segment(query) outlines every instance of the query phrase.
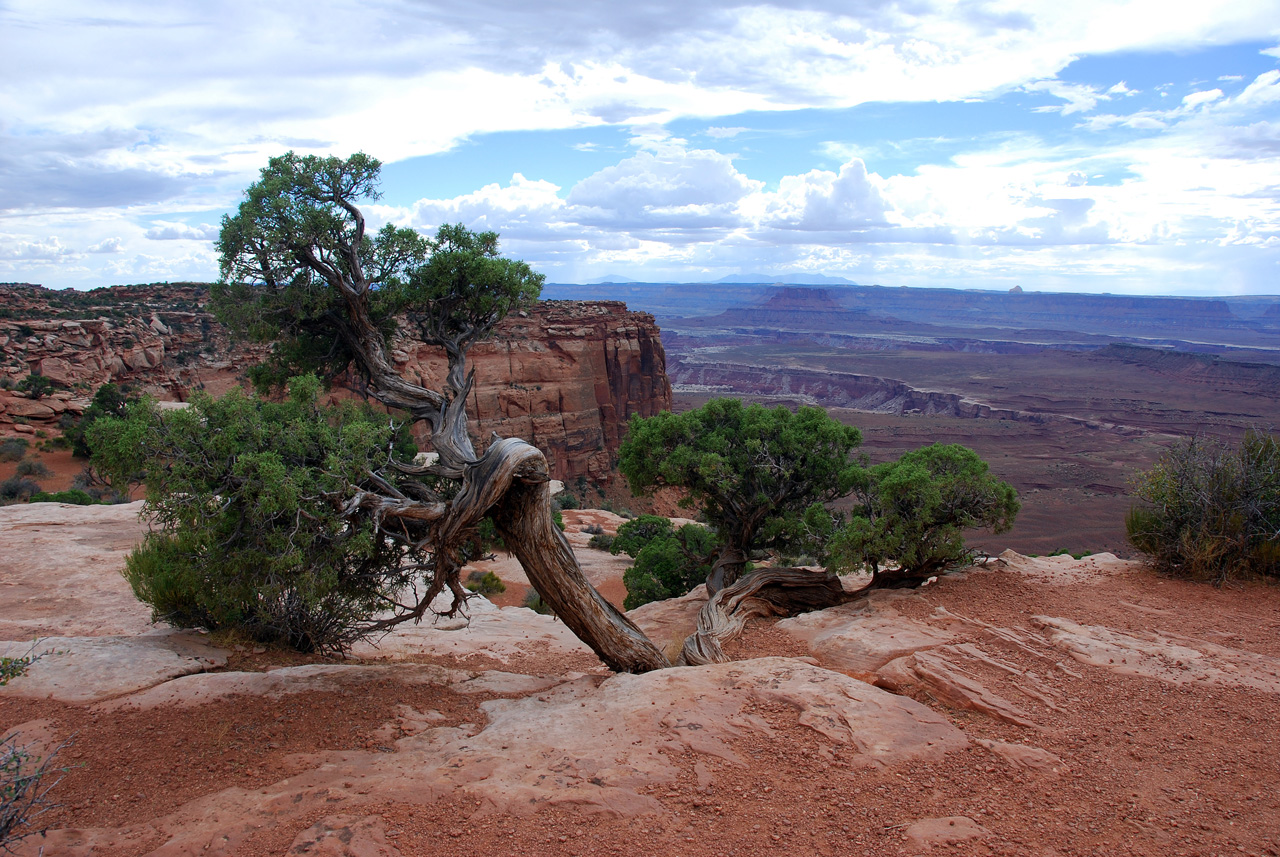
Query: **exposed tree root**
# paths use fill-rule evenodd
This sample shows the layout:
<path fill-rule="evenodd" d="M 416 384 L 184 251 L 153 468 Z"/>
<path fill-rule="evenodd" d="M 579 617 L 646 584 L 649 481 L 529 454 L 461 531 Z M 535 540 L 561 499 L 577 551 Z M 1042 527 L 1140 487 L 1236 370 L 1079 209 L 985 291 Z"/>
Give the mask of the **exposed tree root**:
<path fill-rule="evenodd" d="M 851 601 L 862 593 L 846 593 L 838 576 L 830 572 L 816 572 L 799 568 L 764 568 L 756 571 L 752 575 L 716 592 L 700 610 L 697 630 L 686 639 L 679 662 L 686 665 L 697 665 L 728 662 L 730 658 L 724 653 L 722 646 L 741 632 L 747 620 L 756 616 L 788 616 L 827 608 Z"/>

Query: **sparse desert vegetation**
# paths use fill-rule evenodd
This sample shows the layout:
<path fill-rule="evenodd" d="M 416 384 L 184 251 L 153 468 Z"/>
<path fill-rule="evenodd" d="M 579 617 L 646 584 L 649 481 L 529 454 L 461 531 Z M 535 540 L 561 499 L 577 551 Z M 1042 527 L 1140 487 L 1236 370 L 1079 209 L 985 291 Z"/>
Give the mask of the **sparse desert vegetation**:
<path fill-rule="evenodd" d="M 1234 446 L 1203 437 L 1173 443 L 1152 468 L 1135 476 L 1135 494 L 1144 504 L 1134 506 L 1125 520 L 1129 539 L 1161 573 L 1222 583 L 1239 578 L 1280 576 L 1280 438 L 1253 430 Z"/>

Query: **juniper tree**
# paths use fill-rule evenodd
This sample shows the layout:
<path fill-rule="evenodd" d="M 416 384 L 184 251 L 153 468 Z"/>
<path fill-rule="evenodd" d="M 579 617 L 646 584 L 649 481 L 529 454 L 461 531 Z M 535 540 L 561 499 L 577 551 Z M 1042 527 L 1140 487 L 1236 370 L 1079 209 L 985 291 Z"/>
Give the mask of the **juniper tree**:
<path fill-rule="evenodd" d="M 423 554 L 416 564 L 425 584 L 418 598 L 398 604 L 381 628 L 423 617 L 437 594 L 452 592 L 451 614 L 463 609 L 467 593 L 458 574 L 481 521 L 488 516 L 542 598 L 570 628 L 614 670 L 639 672 L 668 665 L 653 643 L 587 583 L 567 541 L 553 523 L 547 460 L 541 451 L 521 439 L 495 437 L 481 454 L 468 433 L 465 401 L 476 380 L 467 363 L 468 348 L 489 336 L 505 314 L 536 301 L 543 279 L 526 264 L 500 255 L 497 234 L 444 225 L 433 239 L 391 224 L 371 233 L 360 205 L 378 199 L 379 161 L 360 153 L 345 159 L 290 154 L 271 159 L 234 214 L 224 217 L 218 243 L 222 275 L 211 296 L 212 309 L 236 334 L 273 344 L 271 358 L 254 375 L 255 382 L 266 387 L 307 369 L 330 379 L 348 371 L 363 379 L 371 398 L 426 425 L 436 461 L 422 466 L 391 457 L 381 470 L 370 468 L 366 486 L 352 484 L 341 511 L 351 522 L 372 521 L 378 536 Z M 423 341 L 443 349 L 448 365 L 445 381 L 437 389 L 400 374 L 391 356 L 390 341 L 401 324 Z"/>

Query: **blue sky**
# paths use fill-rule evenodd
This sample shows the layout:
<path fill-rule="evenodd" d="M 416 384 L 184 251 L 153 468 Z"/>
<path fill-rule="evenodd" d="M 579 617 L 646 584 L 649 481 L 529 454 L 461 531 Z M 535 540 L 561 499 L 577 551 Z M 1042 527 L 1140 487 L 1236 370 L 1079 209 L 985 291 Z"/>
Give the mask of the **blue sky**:
<path fill-rule="evenodd" d="M 0 279 L 85 288 L 113 283 L 215 278 L 217 224 L 270 156 L 287 150 L 344 155 L 360 149 L 384 160 L 383 199 L 369 206 L 371 217 L 432 231 L 445 221 L 500 231 L 505 248 L 561 283 L 611 275 L 650 281 L 699 281 L 737 274 L 827 274 L 865 284 L 1164 294 L 1280 294 L 1280 2 L 949 2 L 833 2 L 596 4 L 483 0 L 461 5 L 417 0 L 171 3 L 0 0 Z"/>

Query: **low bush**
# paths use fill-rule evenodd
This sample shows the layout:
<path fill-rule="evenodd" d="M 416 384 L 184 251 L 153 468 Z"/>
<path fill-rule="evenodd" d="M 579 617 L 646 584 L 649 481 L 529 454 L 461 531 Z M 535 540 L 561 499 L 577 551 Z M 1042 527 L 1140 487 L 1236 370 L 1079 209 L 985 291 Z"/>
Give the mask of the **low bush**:
<path fill-rule="evenodd" d="M 602 533 L 593 536 L 588 542 L 588 547 L 592 549 L 603 551 L 612 552 L 612 548 L 615 541 L 615 536 Z"/>
<path fill-rule="evenodd" d="M 29 374 L 19 381 L 17 385 L 17 390 L 26 393 L 31 399 L 36 400 L 44 397 L 53 391 L 57 385 L 47 377 L 37 374 Z"/>
<path fill-rule="evenodd" d="M 0 442 L 0 462 L 8 462 L 19 461 L 25 457 L 30 443 L 26 439 L 17 437 L 9 437 Z"/>
<path fill-rule="evenodd" d="M 492 572 L 473 571 L 468 576 L 466 587 L 469 591 L 486 596 L 499 594 L 505 592 L 506 586 L 498 576 Z"/>
<path fill-rule="evenodd" d="M 553 501 L 557 508 L 563 510 L 575 510 L 580 508 L 580 502 L 574 494 L 566 491 L 563 491 L 554 497 Z"/>
<path fill-rule="evenodd" d="M 1147 555 L 1157 571 L 1175 576 L 1223 583 L 1234 578 L 1280 575 L 1280 440 L 1274 435 L 1251 431 L 1237 447 L 1202 438 L 1176 443 L 1165 452 L 1153 468 L 1138 475 L 1134 484 L 1135 494 L 1148 505 L 1132 507 L 1125 521 L 1130 544 Z"/>
<path fill-rule="evenodd" d="M 710 570 L 710 558 L 716 545 L 715 537 L 706 527 L 690 523 L 676 530 L 668 518 L 646 514 L 621 525 L 610 547 L 612 554 L 627 553 L 636 561 L 624 572 L 623 581 L 627 591 L 623 609 L 630 610 L 650 602 L 684 595 L 704 581 Z"/>
<path fill-rule="evenodd" d="M 81 417 L 69 426 L 64 426 L 64 437 L 68 439 L 75 456 L 88 459 L 92 453 L 88 439 L 90 430 L 99 419 L 110 417 L 123 418 L 130 403 L 138 400 L 139 396 L 126 385 L 117 386 L 111 382 L 99 387 Z"/>
<path fill-rule="evenodd" d="M 854 495 L 858 501 L 847 523 L 834 534 L 828 545 L 833 567 L 841 572 L 863 570 L 873 572 L 873 586 L 911 586 L 947 569 L 971 562 L 973 555 L 965 544 L 963 530 L 982 528 L 998 533 L 1009 530 L 1020 507 L 1013 487 L 989 474 L 988 466 L 975 452 L 963 446 L 934 444 L 907 452 L 898 460 L 873 466 L 860 474 Z"/>
<path fill-rule="evenodd" d="M 414 448 L 405 430 L 371 409 L 351 402 L 332 409 L 317 405 L 318 380 L 308 377 L 294 379 L 285 402 L 268 402 L 235 390 L 218 400 L 196 393 L 188 409 L 161 412 L 150 401 L 131 406 L 125 419 L 109 417 L 97 421 L 88 434 L 95 467 L 114 475 L 144 473 L 147 490 L 147 512 L 156 528 L 128 558 L 124 574 L 139 599 L 152 606 L 153 618 L 176 626 L 235 631 L 261 643 L 281 643 L 303 651 L 341 652 L 370 632 L 374 615 L 415 578 L 425 555 L 414 543 L 403 545 L 377 530 L 371 519 L 352 521 L 342 516 L 340 500 L 356 489 L 377 489 L 372 473 L 392 484 L 403 477 L 385 464 L 389 447 L 408 459 Z"/>
<path fill-rule="evenodd" d="M 554 612 L 548 604 L 544 601 L 536 590 L 530 588 L 527 592 L 523 602 L 523 606 L 537 613 L 545 615 L 554 615 Z"/>
<path fill-rule="evenodd" d="M 53 474 L 42 461 L 32 458 L 25 458 L 18 463 L 15 472 L 16 476 L 23 477 L 46 478 Z"/>
<path fill-rule="evenodd" d="M 40 503 L 47 502 L 77 505 L 93 505 L 98 502 L 85 491 L 78 489 L 71 489 L 52 493 L 42 491 L 32 494 L 28 501 L 30 503 Z"/>
<path fill-rule="evenodd" d="M 0 503 L 11 504 L 17 502 L 25 502 L 34 494 L 41 491 L 41 486 L 32 479 L 15 475 L 0 483 Z"/>

